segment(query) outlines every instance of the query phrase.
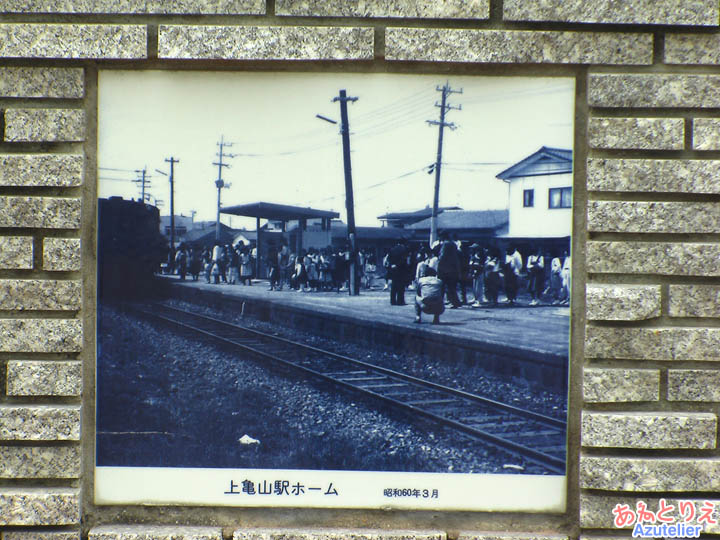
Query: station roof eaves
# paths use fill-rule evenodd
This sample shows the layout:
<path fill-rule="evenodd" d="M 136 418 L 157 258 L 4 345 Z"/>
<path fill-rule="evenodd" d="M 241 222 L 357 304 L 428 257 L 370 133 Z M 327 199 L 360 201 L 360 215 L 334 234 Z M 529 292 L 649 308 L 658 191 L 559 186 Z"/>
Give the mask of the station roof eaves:
<path fill-rule="evenodd" d="M 335 218 L 339 217 L 339 213 L 330 211 L 315 209 L 308 207 L 303 207 L 264 202 L 257 202 L 243 205 L 237 205 L 221 208 L 220 212 L 226 214 L 275 220 L 285 221 L 301 219 L 324 218 Z"/>

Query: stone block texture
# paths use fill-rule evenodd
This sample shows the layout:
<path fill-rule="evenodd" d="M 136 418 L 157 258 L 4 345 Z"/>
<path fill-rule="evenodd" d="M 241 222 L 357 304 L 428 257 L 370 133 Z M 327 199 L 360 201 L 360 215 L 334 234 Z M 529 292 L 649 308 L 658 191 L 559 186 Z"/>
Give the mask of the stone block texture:
<path fill-rule="evenodd" d="M 0 58 L 114 59 L 142 59 L 147 57 L 147 30 L 145 25 L 81 24 L 47 24 L 7 23 L 0 25 Z"/>
<path fill-rule="evenodd" d="M 80 446 L 48 447 L 38 447 L 12 446 L 10 447 L 0 447 L 0 478 L 38 478 L 61 479 L 80 478 L 81 450 Z"/>
<path fill-rule="evenodd" d="M 223 540 L 222 529 L 218 527 L 180 526 L 137 525 L 107 525 L 91 529 L 88 536 L 88 540 Z"/>
<path fill-rule="evenodd" d="M 638 501 L 642 501 L 646 503 L 649 510 L 653 512 L 657 511 L 660 497 L 655 497 L 646 495 L 637 497 L 627 496 L 612 496 L 594 495 L 585 493 L 580 495 L 580 526 L 587 528 L 604 528 L 617 530 L 613 523 L 614 515 L 611 510 L 618 504 L 628 505 L 634 510 Z M 697 518 L 700 514 L 699 510 L 706 500 L 718 507 L 720 500 L 711 498 L 700 499 L 681 496 L 677 498 L 665 497 L 667 504 L 673 505 L 677 510 L 679 501 L 691 501 L 695 507 L 695 518 L 688 523 L 697 525 Z M 716 523 L 710 523 L 704 526 L 704 532 L 710 534 L 720 534 L 720 525 Z M 632 528 L 633 525 L 627 525 L 626 528 Z"/>
<path fill-rule="evenodd" d="M 85 139 L 85 112 L 77 109 L 7 109 L 5 113 L 5 140 L 9 142 L 79 142 Z"/>
<path fill-rule="evenodd" d="M 433 0 L 394 0 L 369 2 L 362 0 L 275 0 L 275 11 L 277 15 L 286 16 L 325 16 L 348 17 L 379 17 L 412 18 L 459 19 L 487 19 L 489 15 L 489 0 L 447 0 L 439 3 Z"/>
<path fill-rule="evenodd" d="M 588 143 L 591 148 L 607 149 L 680 150 L 684 148 L 684 119 L 680 118 L 590 118 L 588 125 Z"/>
<path fill-rule="evenodd" d="M 0 319 L 0 352 L 79 352 L 82 348 L 82 321 L 74 319 Z"/>
<path fill-rule="evenodd" d="M 0 236 L 0 269 L 33 269 L 33 238 L 29 236 Z"/>
<path fill-rule="evenodd" d="M 82 302 L 82 292 L 81 281 L 32 280 L 8 280 L 0 279 L 0 310 L 79 310 Z"/>
<path fill-rule="evenodd" d="M 587 271 L 593 273 L 653 274 L 684 276 L 720 276 L 720 244 L 702 243 L 629 242 L 612 242 L 590 241 L 587 245 Z"/>
<path fill-rule="evenodd" d="M 580 463 L 580 482 L 582 488 L 613 491 L 670 492 L 708 492 L 717 491 L 720 486 L 720 460 L 713 458 L 704 459 L 692 458 L 630 458 L 583 456 Z"/>
<path fill-rule="evenodd" d="M 78 361 L 52 361 L 30 360 L 9 360 L 7 366 L 7 395 L 12 396 L 80 396 L 82 392 L 82 364 Z"/>
<path fill-rule="evenodd" d="M 55 13 L 92 14 L 180 14 L 223 15 L 264 14 L 266 9 L 265 0 L 216 0 L 212 1 L 202 0 L 59 0 L 5 0 L 2 6 L 3 11 L 11 13 Z"/>
<path fill-rule="evenodd" d="M 720 150 L 720 119 L 714 118 L 697 118 L 693 120 L 692 149 L 701 151 Z"/>
<path fill-rule="evenodd" d="M 680 160 L 658 159 L 619 159 L 589 158 L 587 164 L 587 187 L 589 191 L 613 192 L 683 193 L 720 194 L 720 185 L 715 180 L 720 174 L 720 160 Z"/>
<path fill-rule="evenodd" d="M 43 241 L 43 269 L 49 271 L 77 271 L 81 269 L 81 240 L 76 238 L 45 238 Z"/>
<path fill-rule="evenodd" d="M 72 187 L 81 185 L 83 181 L 83 165 L 84 159 L 83 155 L 51 154 L 8 154 L 0 156 L 0 186 L 45 187 Z"/>
<path fill-rule="evenodd" d="M 590 23 L 643 24 L 708 26 L 716 26 L 718 22 L 718 3 L 711 0 L 692 0 L 680 3 L 676 0 L 626 0 L 620 5 L 612 0 L 537 0 L 530 2 L 523 0 L 503 0 L 503 15 L 505 20 L 520 21 L 548 21 Z"/>
<path fill-rule="evenodd" d="M 239 26 L 171 26 L 161 25 L 159 31 L 159 58 L 172 59 L 274 60 L 368 60 L 374 57 L 374 33 L 372 28 L 307 26 L 299 27 Z"/>
<path fill-rule="evenodd" d="M 388 530 L 366 529 L 362 530 L 344 529 L 262 529 L 246 529 L 236 530 L 233 535 L 233 540 L 446 540 L 445 532 L 434 531 Z"/>
<path fill-rule="evenodd" d="M 696 34 L 668 33 L 665 38 L 665 54 L 664 59 L 667 64 L 715 65 L 720 64 L 720 37 L 717 33 L 707 34 Z"/>
<path fill-rule="evenodd" d="M 639 202 L 617 201 L 588 201 L 588 230 L 602 232 L 649 233 L 715 233 L 720 231 L 720 205 L 712 202 L 708 203 L 680 202 Z"/>
<path fill-rule="evenodd" d="M 642 412 L 604 413 L 585 411 L 582 417 L 582 432 L 581 441 L 583 446 L 594 447 L 649 449 L 715 449 L 717 434 L 717 417 L 710 413 L 646 413 Z"/>
<path fill-rule="evenodd" d="M 590 74 L 588 85 L 588 103 L 595 107 L 635 107 L 639 108 L 654 107 L 679 108 L 715 108 L 720 106 L 720 76 L 714 75 L 682 74 Z"/>
<path fill-rule="evenodd" d="M 81 198 L 27 197 L 0 196 L 0 227 L 17 227 L 63 229 L 79 229 L 81 222 Z"/>
<path fill-rule="evenodd" d="M 659 317 L 661 309 L 661 286 L 598 285 L 589 285 L 586 289 L 586 317 L 591 320 L 642 320 Z"/>
<path fill-rule="evenodd" d="M 82 98 L 84 94 L 84 72 L 82 68 L 42 68 L 20 67 L 0 67 L 0 96 L 22 98 L 66 98 L 73 99 Z"/>
<path fill-rule="evenodd" d="M 670 361 L 720 361 L 720 328 L 688 327 L 638 328 L 587 326 L 585 338 L 585 355 L 589 358 L 624 359 Z"/>
<path fill-rule="evenodd" d="M 76 525 L 80 523 L 80 498 L 78 490 L 67 488 L 0 488 L 0 526 L 49 526 Z"/>
<path fill-rule="evenodd" d="M 509 533 L 465 532 L 461 532 L 457 537 L 458 540 L 568 540 L 568 537 L 563 535 L 542 534 L 524 533 Z"/>
<path fill-rule="evenodd" d="M 668 377 L 667 400 L 673 401 L 720 402 L 720 372 L 712 369 L 705 370 L 685 369 L 670 369 L 668 372 Z"/>
<path fill-rule="evenodd" d="M 669 300 L 668 309 L 670 317 L 720 317 L 720 287 L 713 285 L 669 285 Z"/>
<path fill-rule="evenodd" d="M 583 371 L 583 397 L 586 403 L 596 403 L 633 402 L 644 401 L 657 401 L 660 396 L 660 371 L 656 369 L 586 368 Z"/>
<path fill-rule="evenodd" d="M 652 62 L 652 34 L 521 31 L 409 28 L 388 28 L 386 32 L 386 59 L 396 61 L 472 62 L 479 63 L 546 63 L 569 64 L 648 64 Z"/>
<path fill-rule="evenodd" d="M 80 406 L 58 405 L 54 406 L 46 405 L 20 406 L 10 405 L 0 405 L 0 440 L 19 441 L 77 441 L 80 437 Z"/>
<path fill-rule="evenodd" d="M 81 540 L 81 535 L 79 531 L 75 532 L 58 532 L 46 530 L 34 530 L 30 531 L 9 531 L 4 533 L 3 540 Z"/>

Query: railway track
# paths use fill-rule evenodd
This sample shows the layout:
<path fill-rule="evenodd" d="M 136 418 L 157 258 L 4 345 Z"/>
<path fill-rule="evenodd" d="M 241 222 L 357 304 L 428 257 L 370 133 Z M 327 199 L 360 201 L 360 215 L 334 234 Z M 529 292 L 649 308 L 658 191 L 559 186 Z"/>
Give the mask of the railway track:
<path fill-rule="evenodd" d="M 550 417 L 355 359 L 237 325 L 215 318 L 186 311 L 158 303 L 143 307 L 135 306 L 131 309 L 146 317 L 161 321 L 189 334 L 202 337 L 252 354 L 332 384 L 364 395 L 377 402 L 381 402 L 385 409 L 400 409 L 497 446 L 541 466 L 550 473 L 565 474 L 566 422 Z"/>

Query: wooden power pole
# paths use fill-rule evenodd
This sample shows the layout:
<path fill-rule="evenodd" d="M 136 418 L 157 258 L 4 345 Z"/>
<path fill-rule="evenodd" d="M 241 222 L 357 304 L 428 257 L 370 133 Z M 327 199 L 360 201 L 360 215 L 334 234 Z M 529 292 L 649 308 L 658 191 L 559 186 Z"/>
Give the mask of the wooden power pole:
<path fill-rule="evenodd" d="M 340 101 L 341 123 L 341 130 L 343 149 L 344 175 L 345 179 L 348 240 L 350 245 L 350 279 L 349 294 L 353 296 L 359 295 L 360 286 L 357 269 L 357 244 L 354 211 L 354 204 L 350 148 L 350 141 L 349 124 L 347 108 L 347 101 L 354 102 L 359 99 L 356 97 L 347 97 L 346 90 L 341 89 L 338 96 L 333 98 L 333 102 Z"/>

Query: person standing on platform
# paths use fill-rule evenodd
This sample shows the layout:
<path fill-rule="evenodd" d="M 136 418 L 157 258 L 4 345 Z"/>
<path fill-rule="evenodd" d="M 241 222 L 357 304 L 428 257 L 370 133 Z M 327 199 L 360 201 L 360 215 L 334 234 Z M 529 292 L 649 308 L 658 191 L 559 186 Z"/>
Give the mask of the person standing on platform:
<path fill-rule="evenodd" d="M 276 290 L 281 290 L 279 266 L 279 254 L 277 250 L 274 246 L 271 246 L 268 252 L 266 263 L 267 262 L 269 286 L 269 291 Z"/>
<path fill-rule="evenodd" d="M 480 307 L 482 302 L 486 302 L 484 290 L 484 271 L 485 257 L 483 248 L 479 244 L 475 243 L 470 246 L 471 255 L 469 261 L 469 275 L 472 280 L 472 288 L 474 301 L 471 307 Z"/>
<path fill-rule="evenodd" d="M 408 252 L 403 240 L 399 240 L 396 244 L 390 251 L 388 255 L 388 277 L 391 281 L 390 292 L 390 305 L 405 305 L 404 292 L 406 284 L 405 280 L 408 271 L 407 265 Z"/>
<path fill-rule="evenodd" d="M 459 308 L 461 305 L 457 295 L 457 289 L 460 276 L 460 260 L 456 244 L 450 239 L 446 231 L 440 234 L 440 252 L 438 258 L 438 278 L 442 281 L 444 290 L 452 309 Z"/>
<path fill-rule="evenodd" d="M 522 268 L 522 257 L 515 247 L 508 247 L 506 254 L 504 267 L 503 267 L 505 291 L 508 304 L 513 305 L 516 301 L 518 290 L 518 285 L 519 275 Z"/>
<path fill-rule="evenodd" d="M 536 252 L 536 253 L 529 255 L 527 262 L 527 268 L 529 275 L 529 283 L 528 288 L 532 299 L 530 303 L 531 306 L 537 305 L 540 301 L 545 285 L 545 265 L 541 247 L 539 247 Z"/>

